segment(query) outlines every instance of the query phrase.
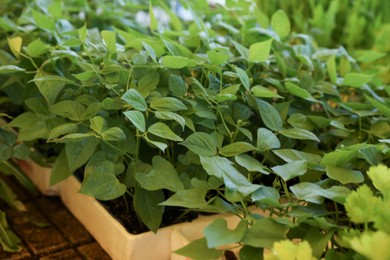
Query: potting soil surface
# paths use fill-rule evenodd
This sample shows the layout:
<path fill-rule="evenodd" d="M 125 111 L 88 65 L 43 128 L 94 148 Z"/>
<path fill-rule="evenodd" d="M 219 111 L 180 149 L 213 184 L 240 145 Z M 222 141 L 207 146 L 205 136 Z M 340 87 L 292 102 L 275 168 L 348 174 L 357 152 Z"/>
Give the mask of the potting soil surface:
<path fill-rule="evenodd" d="M 8 222 L 14 232 L 18 235 L 22 242 L 24 247 L 20 252 L 13 253 L 5 252 L 0 246 L 0 259 L 40 259 L 44 260 L 55 259 L 70 259 L 74 260 L 79 259 L 111 259 L 107 254 L 73 215 L 68 210 L 63 204 L 59 197 L 50 197 L 39 194 L 32 194 L 22 187 L 13 179 L 7 177 L 6 181 L 17 194 L 19 199 L 25 204 L 27 211 L 22 213 L 3 205 L 6 213 Z"/>

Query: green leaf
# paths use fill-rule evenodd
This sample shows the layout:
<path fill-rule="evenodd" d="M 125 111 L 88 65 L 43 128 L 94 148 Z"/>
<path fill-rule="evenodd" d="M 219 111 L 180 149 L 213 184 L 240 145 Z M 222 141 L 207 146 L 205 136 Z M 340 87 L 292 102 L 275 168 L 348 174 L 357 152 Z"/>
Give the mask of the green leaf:
<path fill-rule="evenodd" d="M 34 10 L 32 10 L 32 14 L 35 22 L 37 26 L 45 30 L 47 30 L 51 32 L 54 32 L 55 30 L 55 24 L 53 20 L 46 15 Z"/>
<path fill-rule="evenodd" d="M 84 23 L 84 25 L 79 29 L 78 30 L 78 34 L 81 41 L 84 42 L 86 41 L 88 34 L 87 28 L 86 27 L 86 23 Z"/>
<path fill-rule="evenodd" d="M 283 125 L 283 122 L 281 117 L 279 113 L 273 106 L 266 102 L 262 100 L 257 100 L 257 104 L 260 112 L 261 117 L 265 125 L 270 129 L 274 131 L 278 131 L 282 129 Z"/>
<path fill-rule="evenodd" d="M 358 73 L 349 73 L 347 74 L 346 74 L 343 81 L 343 85 L 352 87 L 359 88 L 371 81 L 373 77 L 373 75 L 364 74 Z"/>
<path fill-rule="evenodd" d="M 126 136 L 124 132 L 121 128 L 117 127 L 113 127 L 111 128 L 110 128 L 101 133 L 101 135 L 104 141 L 124 141 L 126 140 Z"/>
<path fill-rule="evenodd" d="M 1 179 L 0 180 L 0 191 L 1 189 L 0 197 L 6 204 L 16 210 L 21 211 L 25 211 L 27 210 L 24 204 L 19 200 L 18 199 L 16 194 L 15 193 L 7 183 Z"/>
<path fill-rule="evenodd" d="M 271 253 L 266 255 L 265 260 L 288 259 L 310 260 L 317 259 L 313 256 L 313 252 L 312 249 L 310 245 L 307 241 L 303 241 L 297 244 L 292 242 L 291 240 L 282 240 L 284 241 L 279 241 L 275 242 L 271 250 Z"/>
<path fill-rule="evenodd" d="M 219 251 L 213 248 L 209 248 L 207 244 L 206 238 L 201 238 L 192 242 L 184 247 L 174 251 L 174 253 L 188 257 L 191 259 L 197 260 L 212 259 L 218 259 L 223 255 L 223 251 Z"/>
<path fill-rule="evenodd" d="M 152 100 L 150 105 L 151 107 L 152 108 L 158 111 L 172 111 L 187 110 L 187 108 L 183 102 L 182 102 L 178 99 L 171 97 L 164 97 L 160 98 L 156 98 Z"/>
<path fill-rule="evenodd" d="M 176 41 L 171 40 L 167 38 L 161 37 L 163 42 L 165 46 L 168 50 L 173 56 L 171 57 L 180 56 L 190 58 L 191 58 L 194 56 L 193 52 L 178 42 Z"/>
<path fill-rule="evenodd" d="M 381 102 L 377 100 L 366 95 L 364 95 L 367 100 L 375 107 L 384 115 L 390 120 L 390 109 L 388 105 L 384 104 Z"/>
<path fill-rule="evenodd" d="M 226 157 L 230 157 L 234 156 L 251 151 L 257 150 L 258 149 L 249 143 L 245 142 L 235 142 L 230 144 L 229 144 L 221 148 L 219 152 L 222 155 Z"/>
<path fill-rule="evenodd" d="M 218 103 L 221 103 L 227 101 L 233 101 L 237 100 L 237 96 L 233 94 L 217 94 L 215 98 Z"/>
<path fill-rule="evenodd" d="M 265 186 L 261 187 L 252 194 L 251 198 L 253 202 L 258 203 L 267 204 L 274 207 L 280 207 L 280 201 L 279 203 L 280 198 L 280 194 L 279 193 L 276 189 L 271 187 L 270 187 Z"/>
<path fill-rule="evenodd" d="M 190 67 L 195 65 L 193 60 L 190 59 L 186 57 L 176 56 L 166 55 L 161 58 L 161 63 L 164 67 L 172 69 L 180 69 L 186 67 Z"/>
<path fill-rule="evenodd" d="M 52 129 L 48 137 L 48 141 L 49 140 L 59 137 L 59 136 L 67 134 L 76 132 L 78 128 L 77 124 L 71 123 L 67 123 L 58 126 Z"/>
<path fill-rule="evenodd" d="M 196 154 L 203 156 L 213 156 L 217 154 L 217 145 L 215 140 L 213 137 L 206 133 L 200 132 L 195 132 L 186 138 L 184 142 L 180 143 Z"/>
<path fill-rule="evenodd" d="M 381 153 L 377 148 L 377 147 L 372 146 L 370 147 L 364 148 L 359 150 L 359 154 L 371 165 L 378 165 L 381 160 Z"/>
<path fill-rule="evenodd" d="M 374 195 L 372 191 L 368 186 L 364 184 L 364 185 L 360 186 L 356 191 L 352 191 L 350 195 L 347 197 L 344 205 L 347 213 L 352 222 L 357 224 L 370 222 L 374 220 L 376 214 L 376 208 L 380 202 L 379 198 Z"/>
<path fill-rule="evenodd" d="M 142 44 L 148 55 L 153 61 L 155 63 L 157 63 L 156 53 L 155 52 L 153 48 L 153 47 L 146 43 L 147 42 L 142 41 Z"/>
<path fill-rule="evenodd" d="M 161 203 L 160 204 L 160 205 L 169 206 L 174 206 L 187 208 L 194 209 L 201 209 L 207 207 L 209 204 L 206 202 L 205 197 L 208 190 L 203 188 L 196 188 L 194 189 L 180 190 L 178 191 L 174 194 L 167 200 Z"/>
<path fill-rule="evenodd" d="M 174 9 L 173 11 L 170 6 L 166 5 L 161 2 L 160 3 L 162 8 L 164 8 L 164 11 L 169 15 L 170 21 L 169 21 L 175 31 L 181 32 L 183 30 L 183 26 L 181 22 L 181 18 L 180 20 L 178 16 L 177 17 L 177 13 Z"/>
<path fill-rule="evenodd" d="M 103 68 L 98 72 L 103 75 L 108 75 L 112 73 L 119 72 L 127 72 L 127 71 L 124 67 L 117 64 L 104 64 Z"/>
<path fill-rule="evenodd" d="M 272 16 L 271 21 L 271 25 L 274 31 L 282 38 L 284 38 L 289 35 L 291 27 L 291 25 L 288 17 L 284 11 L 282 10 L 277 10 Z"/>
<path fill-rule="evenodd" d="M 287 181 L 298 176 L 304 175 L 306 173 L 307 169 L 307 162 L 303 160 L 299 160 L 301 161 L 296 161 L 287 163 L 283 165 L 277 166 L 272 167 L 271 169 L 279 176 L 285 181 Z"/>
<path fill-rule="evenodd" d="M 213 248 L 224 245 L 232 243 L 237 243 L 241 241 L 247 230 L 248 226 L 247 222 L 243 220 L 239 222 L 237 226 L 233 230 L 229 229 L 227 225 L 227 220 L 219 218 L 215 220 L 211 223 L 204 229 L 204 233 L 207 240 L 207 244 L 209 248 Z"/>
<path fill-rule="evenodd" d="M 0 212 L 0 243 L 4 251 L 13 252 L 19 252 L 23 249 L 22 244 L 20 240 L 12 231 L 7 222 L 7 220 L 5 212 L 1 211 Z"/>
<path fill-rule="evenodd" d="M 238 67 L 236 67 L 236 71 L 238 76 L 240 79 L 240 80 L 244 86 L 247 90 L 250 90 L 250 80 L 246 72 L 242 69 Z"/>
<path fill-rule="evenodd" d="M 90 132 L 86 133 L 74 133 L 68 134 L 56 140 L 56 142 L 61 143 L 74 142 L 79 141 L 86 138 L 96 137 L 96 136 L 93 132 Z"/>
<path fill-rule="evenodd" d="M 53 165 L 53 166 L 50 177 L 50 185 L 53 185 L 60 182 L 60 181 L 64 180 L 70 176 L 71 176 L 73 172 L 69 169 L 66 153 L 64 148 L 57 157 Z"/>
<path fill-rule="evenodd" d="M 279 140 L 275 134 L 269 130 L 265 128 L 259 128 L 257 131 L 257 148 L 261 151 L 267 151 L 272 149 L 276 149 L 280 148 L 281 145 Z"/>
<path fill-rule="evenodd" d="M 62 1 L 54 1 L 50 3 L 48 7 L 48 10 L 51 16 L 57 19 L 61 17 L 63 9 L 62 6 Z"/>
<path fill-rule="evenodd" d="M 281 240 L 286 239 L 287 227 L 283 225 L 278 223 L 270 218 L 263 218 L 258 220 L 249 228 L 241 242 L 246 245 L 258 248 L 271 248 L 274 243 Z"/>
<path fill-rule="evenodd" d="M 286 82 L 285 84 L 287 91 L 293 95 L 304 99 L 309 101 L 316 102 L 317 100 L 311 96 L 311 94 L 306 90 L 293 83 L 289 82 Z"/>
<path fill-rule="evenodd" d="M 91 104 L 88 100 L 86 103 L 89 103 L 87 108 L 85 110 L 82 116 L 82 117 L 85 120 L 89 119 L 95 116 L 102 111 L 102 105 L 100 102 L 96 102 L 93 100 Z M 84 102 L 81 98 L 80 101 L 81 102 L 85 103 Z"/>
<path fill-rule="evenodd" d="M 334 201 L 338 203 L 343 204 L 345 201 L 347 197 L 351 192 L 351 190 L 344 186 L 333 186 L 327 189 L 318 190 L 318 194 L 324 197 Z"/>
<path fill-rule="evenodd" d="M 182 77 L 177 75 L 171 74 L 169 77 L 169 83 L 168 81 L 169 86 L 169 90 L 175 95 L 179 97 L 183 97 L 187 92 L 187 86 L 185 82 Z"/>
<path fill-rule="evenodd" d="M 322 204 L 323 202 L 323 196 L 320 195 L 322 194 L 319 194 L 322 189 L 319 185 L 312 183 L 305 182 L 301 182 L 295 185 L 291 186 L 290 185 L 290 189 L 297 198 L 298 199 L 317 204 Z"/>
<path fill-rule="evenodd" d="M 390 198 L 390 168 L 384 165 L 377 165 L 379 166 L 374 166 L 370 167 L 367 173 L 367 174 L 370 178 L 371 179 L 373 184 L 383 195 L 385 199 L 386 199 Z"/>
<path fill-rule="evenodd" d="M 151 0 L 149 3 L 149 8 L 150 24 L 150 29 L 153 33 L 153 31 L 157 31 L 158 29 L 158 22 L 155 16 Z"/>
<path fill-rule="evenodd" d="M 359 62 L 368 63 L 369 63 L 382 58 L 386 56 L 386 53 L 375 51 L 377 50 L 365 50 L 361 52 L 359 52 L 359 55 L 357 59 Z"/>
<path fill-rule="evenodd" d="M 260 256 L 263 256 L 263 248 L 257 248 L 245 245 L 240 249 L 239 254 L 239 259 L 242 260 L 249 260 L 256 259 Z M 261 258 L 258 259 L 261 260 Z"/>
<path fill-rule="evenodd" d="M 83 105 L 75 101 L 71 100 L 63 100 L 51 106 L 50 110 L 53 114 L 58 115 L 65 118 L 69 118 L 70 120 L 77 121 L 82 121 L 84 120 L 83 115 L 85 111 L 85 109 Z"/>
<path fill-rule="evenodd" d="M 166 143 L 156 141 L 148 140 L 146 141 L 151 144 L 152 144 L 162 151 L 163 153 L 167 147 L 168 147 Z"/>
<path fill-rule="evenodd" d="M 283 98 L 279 95 L 278 95 L 276 91 L 272 91 L 272 90 L 262 86 L 258 85 L 253 87 L 252 88 L 251 90 L 254 95 L 255 96 L 261 98 Z"/>
<path fill-rule="evenodd" d="M 237 170 L 227 158 L 215 156 L 213 157 L 205 157 L 201 156 L 200 160 L 203 167 L 210 176 L 215 176 L 218 178 L 223 179 L 226 189 L 225 193 L 228 200 L 232 202 L 236 202 L 241 200 L 245 197 L 257 190 L 260 186 L 249 182 L 247 178 Z"/>
<path fill-rule="evenodd" d="M 185 188 L 179 178 L 179 176 L 176 170 L 170 162 L 160 156 L 154 156 L 152 160 L 152 169 L 147 173 L 138 172 L 135 176 L 137 181 L 139 182 L 142 188 L 153 191 L 163 189 L 167 189 L 176 192 Z"/>
<path fill-rule="evenodd" d="M 280 149 L 278 150 L 273 150 L 273 154 L 274 153 L 285 161 L 288 162 L 292 162 L 298 160 L 304 160 L 308 162 L 314 164 L 319 164 L 321 162 L 321 158 L 322 159 L 320 155 L 304 152 L 298 150 L 290 149 Z"/>
<path fill-rule="evenodd" d="M 12 156 L 17 159 L 22 160 L 28 160 L 29 154 L 29 148 L 26 144 L 22 143 L 18 144 L 16 144 L 13 148 L 12 152 Z"/>
<path fill-rule="evenodd" d="M 6 65 L 4 66 L 0 66 L 0 74 L 6 74 L 18 72 L 24 72 L 25 70 L 26 69 L 13 65 Z"/>
<path fill-rule="evenodd" d="M 129 89 L 122 97 L 123 100 L 136 109 L 143 112 L 147 110 L 147 105 L 145 100 L 143 96 L 135 89 Z"/>
<path fill-rule="evenodd" d="M 26 50 L 27 54 L 32 57 L 38 57 L 47 52 L 49 48 L 48 45 L 43 42 L 38 38 L 30 43 L 27 47 Z"/>
<path fill-rule="evenodd" d="M 11 51 L 17 59 L 18 57 L 19 59 L 23 40 L 22 37 L 18 36 L 18 37 L 7 38 L 8 45 Z"/>
<path fill-rule="evenodd" d="M 326 167 L 326 173 L 329 178 L 336 180 L 342 183 L 342 184 L 353 183 L 360 183 L 364 181 L 364 177 L 362 173 L 359 171 L 348 169 L 330 165 L 329 165 L 327 166 Z"/>
<path fill-rule="evenodd" d="M 368 259 L 390 259 L 390 249 L 388 246 L 390 243 L 390 235 L 380 230 L 375 232 L 365 232 L 360 236 L 351 238 L 349 241 L 351 248 L 360 254 Z"/>
<path fill-rule="evenodd" d="M 76 141 L 68 142 L 65 145 L 65 149 L 68 165 L 68 167 L 72 173 L 77 169 L 84 165 L 91 157 L 94 153 L 97 146 L 99 142 L 96 138 L 92 137 L 88 137 L 86 138 L 81 138 Z"/>
<path fill-rule="evenodd" d="M 186 123 L 184 118 L 178 114 L 171 112 L 164 112 L 156 111 L 155 114 L 156 118 L 164 120 L 173 120 L 180 124 L 183 130 L 184 130 L 185 126 L 185 122 Z"/>
<path fill-rule="evenodd" d="M 280 72 L 283 76 L 284 77 L 286 77 L 287 71 L 287 66 L 285 61 L 281 54 L 281 53 L 276 52 L 274 53 L 276 60 L 276 62 L 279 68 Z"/>
<path fill-rule="evenodd" d="M 75 74 L 71 74 L 79 80 L 83 82 L 83 81 L 87 81 L 93 79 L 95 79 L 97 77 L 97 73 L 94 71 L 86 71 L 81 73 Z"/>
<path fill-rule="evenodd" d="M 343 167 L 344 166 L 353 159 L 357 157 L 358 152 L 353 150 L 352 151 L 346 150 L 337 150 L 332 152 L 331 152 L 324 155 L 321 161 L 321 165 L 327 166 L 327 165 Z"/>
<path fill-rule="evenodd" d="M 165 139 L 176 141 L 183 141 L 183 139 L 179 136 L 174 133 L 167 125 L 161 122 L 157 122 L 149 127 L 147 132 Z"/>
<path fill-rule="evenodd" d="M 87 195 L 92 196 L 100 200 L 111 200 L 119 197 L 126 192 L 126 186 L 120 182 L 117 178 L 115 174 L 115 165 L 112 161 L 107 160 L 99 154 L 94 155 L 88 163 L 85 168 L 84 179 L 80 189 L 80 193 Z"/>
<path fill-rule="evenodd" d="M 330 79 L 333 84 L 336 84 L 337 79 L 337 75 L 336 64 L 335 55 L 332 55 L 328 60 L 326 64 L 327 64 L 327 71 Z"/>
<path fill-rule="evenodd" d="M 40 92 L 48 103 L 49 105 L 54 104 L 56 100 L 58 95 L 61 91 L 67 82 L 68 83 L 72 83 L 72 81 L 69 81 L 65 78 L 57 76 L 52 76 L 43 71 L 39 71 L 35 74 L 34 78 L 34 82 L 37 86 Z"/>
<path fill-rule="evenodd" d="M 106 129 L 106 121 L 103 117 L 99 116 L 96 116 L 90 119 L 90 128 L 97 133 L 100 134 Z"/>
<path fill-rule="evenodd" d="M 249 49 L 249 54 L 248 61 L 254 63 L 263 62 L 267 60 L 270 54 L 270 52 L 273 38 L 270 39 L 265 41 L 252 44 Z"/>
<path fill-rule="evenodd" d="M 152 90 L 156 89 L 157 86 L 160 80 L 160 74 L 157 72 L 149 72 L 143 77 L 139 80 L 138 84 L 138 88 L 137 88 L 140 94 L 146 97 L 147 96 L 149 95 Z"/>
<path fill-rule="evenodd" d="M 244 46 L 237 42 L 233 40 L 231 40 L 233 44 L 242 57 L 246 60 L 248 60 L 249 56 L 249 50 Z"/>
<path fill-rule="evenodd" d="M 316 135 L 309 131 L 304 129 L 291 128 L 289 129 L 283 129 L 279 131 L 280 134 L 287 137 L 295 139 L 307 140 L 311 140 L 315 141 L 320 142 Z"/>
<path fill-rule="evenodd" d="M 123 112 L 123 113 L 130 121 L 136 128 L 142 132 L 145 132 L 146 130 L 146 125 L 144 115 L 139 111 L 134 110 L 130 111 Z"/>
<path fill-rule="evenodd" d="M 206 53 L 209 59 L 213 64 L 220 65 L 224 64 L 230 57 L 230 55 L 228 53 L 218 52 L 214 50 L 210 50 L 206 52 Z"/>
<path fill-rule="evenodd" d="M 108 51 L 111 53 L 115 54 L 117 52 L 116 45 L 116 33 L 113 31 L 102 30 L 101 35 L 106 46 Z"/>
<path fill-rule="evenodd" d="M 263 164 L 256 159 L 248 155 L 245 154 L 235 155 L 235 159 L 238 164 L 246 169 L 251 172 L 259 172 L 267 175 L 270 173 L 264 169 L 266 169 L 266 168 Z"/>
<path fill-rule="evenodd" d="M 152 191 L 148 191 L 141 188 L 136 188 L 134 196 L 134 207 L 138 215 L 144 224 L 152 231 L 156 233 L 162 221 L 163 212 L 164 208 L 158 204 L 164 201 L 164 194 L 162 190 Z"/>

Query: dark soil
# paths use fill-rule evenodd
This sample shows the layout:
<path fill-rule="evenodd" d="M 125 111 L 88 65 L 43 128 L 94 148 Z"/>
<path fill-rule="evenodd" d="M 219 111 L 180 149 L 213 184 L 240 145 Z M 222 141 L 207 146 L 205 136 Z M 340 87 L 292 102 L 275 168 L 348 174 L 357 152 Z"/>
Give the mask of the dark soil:
<path fill-rule="evenodd" d="M 27 212 L 20 212 L 12 208 L 1 202 L 1 209 L 6 212 L 8 223 L 15 234 L 20 238 L 23 249 L 19 252 L 6 252 L 0 246 L 0 259 L 42 259 L 46 260 L 53 259 L 100 259 L 105 260 L 110 258 L 97 243 L 83 226 L 73 216 L 65 207 L 59 197 L 46 197 L 39 193 L 34 194 L 27 190 L 22 186 L 11 176 L 4 176 L 0 173 L 2 180 L 8 184 L 27 208 Z"/>
<path fill-rule="evenodd" d="M 134 234 L 139 234 L 150 230 L 141 222 L 136 213 L 132 204 L 132 200 L 129 195 L 126 198 L 128 205 L 128 209 L 124 198 L 122 197 L 109 201 L 101 201 L 101 203 L 110 213 L 116 219 L 124 226 L 129 233 Z M 190 222 L 198 217 L 198 213 L 191 211 L 186 211 L 186 209 L 177 207 L 165 207 L 162 222 L 159 228 L 171 225 L 184 222 Z"/>

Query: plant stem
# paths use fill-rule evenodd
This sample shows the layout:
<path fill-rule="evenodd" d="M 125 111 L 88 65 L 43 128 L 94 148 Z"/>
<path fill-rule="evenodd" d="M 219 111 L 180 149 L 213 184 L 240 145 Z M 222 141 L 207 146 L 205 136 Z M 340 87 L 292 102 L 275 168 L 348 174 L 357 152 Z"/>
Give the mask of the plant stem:
<path fill-rule="evenodd" d="M 230 130 L 227 125 L 223 117 L 223 115 L 219 107 L 217 105 L 217 111 L 225 128 L 230 138 L 230 143 L 232 143 L 232 132 L 231 134 Z"/>
<path fill-rule="evenodd" d="M 282 178 L 281 180 L 281 184 L 282 182 L 283 189 L 286 195 L 289 200 L 291 199 L 291 195 L 289 191 L 288 192 L 288 187 L 286 181 L 285 182 Z"/>
<path fill-rule="evenodd" d="M 19 54 L 23 57 L 29 60 L 30 60 L 31 64 L 32 63 L 36 70 L 39 70 L 38 66 L 36 65 L 34 61 L 31 57 L 24 54 L 20 52 Z"/>
<path fill-rule="evenodd" d="M 140 130 L 136 129 L 136 145 L 135 158 L 134 156 L 135 160 L 138 160 L 139 156 L 140 142 L 140 138 L 139 131 Z"/>
<path fill-rule="evenodd" d="M 133 159 L 132 156 L 131 156 L 125 152 L 115 146 L 108 142 L 104 140 L 102 140 L 103 142 L 112 148 L 121 153 L 125 156 L 130 159 Z"/>
<path fill-rule="evenodd" d="M 132 66 L 129 72 L 128 78 L 126 86 L 126 92 L 129 90 L 130 86 L 131 79 L 133 71 L 133 66 Z"/>

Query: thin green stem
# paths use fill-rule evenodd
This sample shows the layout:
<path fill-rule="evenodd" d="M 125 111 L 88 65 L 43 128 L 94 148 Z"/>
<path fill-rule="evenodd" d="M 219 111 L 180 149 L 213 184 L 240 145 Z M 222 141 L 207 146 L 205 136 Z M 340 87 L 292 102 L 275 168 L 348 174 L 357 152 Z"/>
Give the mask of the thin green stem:
<path fill-rule="evenodd" d="M 104 140 L 102 140 L 103 142 L 112 148 L 121 153 L 126 157 L 127 157 L 127 158 L 132 160 L 134 158 L 122 150 L 108 142 Z"/>
<path fill-rule="evenodd" d="M 126 93 L 130 88 L 130 84 L 133 71 L 133 67 L 132 66 L 129 72 L 128 79 L 126 85 Z"/>
<path fill-rule="evenodd" d="M 225 121 L 222 113 L 219 107 L 217 105 L 217 113 L 218 113 L 225 128 L 230 138 L 230 142 L 232 143 L 232 134 Z"/>
<path fill-rule="evenodd" d="M 140 136 L 139 131 L 140 130 L 136 129 L 136 147 L 135 156 L 135 160 L 138 160 L 139 156 L 140 142 Z"/>
<path fill-rule="evenodd" d="M 286 181 L 285 182 L 282 178 L 281 180 L 281 184 L 282 182 L 283 189 L 286 195 L 289 200 L 291 199 L 291 195 L 288 189 L 288 187 Z"/>
<path fill-rule="evenodd" d="M 125 203 L 126 211 L 128 213 L 130 213 L 130 208 L 127 200 L 125 195 L 122 196 Z"/>
<path fill-rule="evenodd" d="M 24 54 L 20 52 L 19 54 L 23 57 L 29 60 L 30 60 L 31 64 L 32 63 L 36 70 L 39 70 L 39 68 L 31 57 Z"/>
<path fill-rule="evenodd" d="M 235 130 L 232 135 L 231 140 L 231 142 L 232 144 L 235 140 L 239 132 L 239 129 L 241 125 L 241 120 L 237 120 L 239 121 L 237 122 Z"/>

